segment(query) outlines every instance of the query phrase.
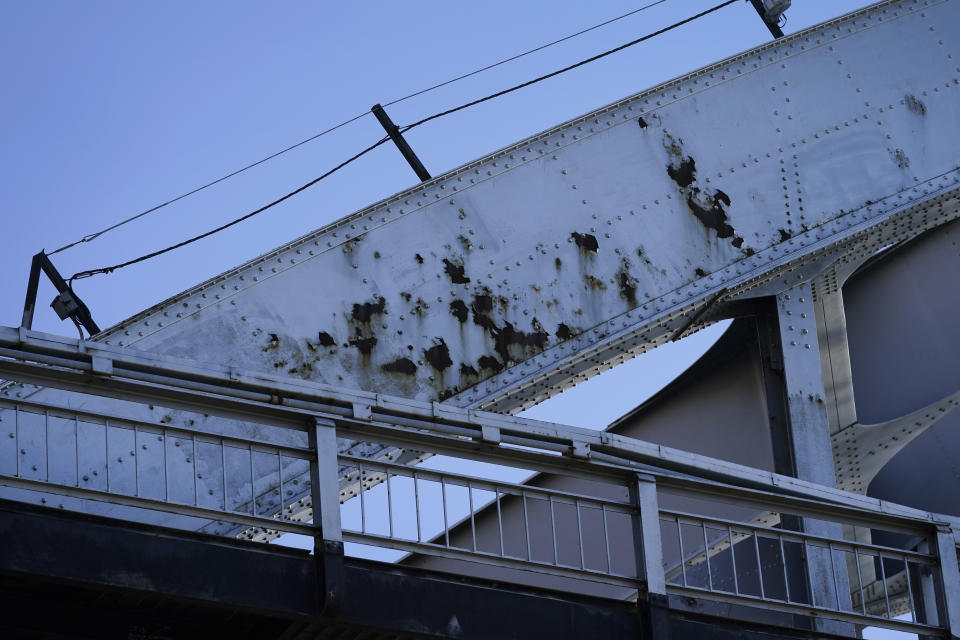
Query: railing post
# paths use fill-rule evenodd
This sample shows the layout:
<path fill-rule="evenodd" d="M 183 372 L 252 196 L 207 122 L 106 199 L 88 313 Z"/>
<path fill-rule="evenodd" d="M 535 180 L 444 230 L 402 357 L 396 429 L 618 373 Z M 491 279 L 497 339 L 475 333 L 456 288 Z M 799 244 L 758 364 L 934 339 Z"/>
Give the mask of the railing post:
<path fill-rule="evenodd" d="M 646 474 L 637 474 L 630 488 L 631 500 L 638 510 L 633 522 L 635 556 L 637 560 L 638 577 L 646 582 L 647 593 L 666 594 L 665 577 L 662 560 L 662 550 L 660 533 L 659 512 L 656 481 L 654 477 Z"/>
<path fill-rule="evenodd" d="M 943 604 L 944 610 L 940 618 L 940 623 L 949 630 L 951 638 L 960 638 L 960 566 L 957 555 L 957 543 L 951 527 L 943 525 L 938 525 L 936 533 L 936 540 L 943 586 Z"/>
<path fill-rule="evenodd" d="M 645 474 L 636 474 L 629 487 L 630 498 L 638 513 L 633 518 L 633 538 L 638 577 L 646 583 L 646 590 L 640 589 L 638 593 L 638 606 L 646 605 L 646 610 L 641 610 L 641 617 L 645 631 L 644 637 L 656 638 L 669 637 L 669 605 L 666 593 L 666 583 L 662 559 L 663 555 L 660 532 L 659 509 L 656 480 L 653 476 Z"/>
<path fill-rule="evenodd" d="M 315 454 L 310 463 L 311 495 L 315 533 L 314 538 L 314 555 L 316 564 L 318 593 L 322 595 L 321 615 L 336 615 L 341 608 L 343 595 L 343 545 L 340 516 L 338 460 L 338 451 L 335 424 L 329 420 L 317 419 L 309 431 L 309 445 Z"/>

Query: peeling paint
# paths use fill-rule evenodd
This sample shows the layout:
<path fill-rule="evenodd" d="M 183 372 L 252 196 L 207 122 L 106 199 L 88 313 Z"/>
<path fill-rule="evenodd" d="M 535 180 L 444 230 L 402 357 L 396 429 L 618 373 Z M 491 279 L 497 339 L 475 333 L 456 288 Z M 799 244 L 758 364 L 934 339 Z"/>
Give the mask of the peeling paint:
<path fill-rule="evenodd" d="M 451 302 L 449 306 L 450 312 L 454 317 L 456 317 L 461 324 L 467 321 L 469 312 L 465 303 L 461 300 L 458 299 Z"/>
<path fill-rule="evenodd" d="M 369 355 L 379 340 L 374 336 L 365 337 L 361 333 L 358 328 L 357 335 L 349 339 L 348 346 L 355 347 L 364 355 Z"/>
<path fill-rule="evenodd" d="M 695 270 L 695 275 L 698 277 L 706 277 L 708 274 L 705 270 L 699 267 L 698 266 Z"/>
<path fill-rule="evenodd" d="M 681 145 L 683 141 L 674 138 L 670 133 L 664 131 L 664 146 L 672 161 L 666 168 L 667 174 L 676 184 L 689 210 L 704 226 L 715 231 L 718 238 L 734 237 L 735 230 L 727 221 L 725 207 L 729 207 L 731 203 L 730 197 L 720 189 L 715 190 L 713 195 L 706 195 L 696 185 L 696 163 L 693 157 L 684 153 Z M 742 246 L 743 239 L 735 236 L 734 246 Z"/>
<path fill-rule="evenodd" d="M 374 302 L 367 302 L 360 304 L 353 304 L 352 311 L 352 317 L 355 321 L 366 324 L 369 323 L 373 316 L 385 313 L 386 300 L 382 297 L 377 297 Z"/>
<path fill-rule="evenodd" d="M 411 375 L 415 374 L 417 370 L 417 365 L 410 359 L 406 357 L 401 357 L 389 363 L 382 365 L 381 368 L 384 372 L 397 373 Z"/>
<path fill-rule="evenodd" d="M 443 338 L 435 338 L 435 345 L 424 351 L 424 358 L 433 368 L 441 372 L 450 367 L 453 363 L 449 353 L 449 349 Z"/>
<path fill-rule="evenodd" d="M 418 264 L 423 264 L 424 260 L 422 256 L 418 253 L 416 254 L 415 255 L 415 259 Z"/>
<path fill-rule="evenodd" d="M 780 236 L 780 242 L 785 242 L 792 237 L 791 233 L 782 228 L 777 230 Z"/>
<path fill-rule="evenodd" d="M 629 272 L 629 261 L 623 260 L 621 268 L 616 275 L 617 282 L 620 295 L 623 299 L 627 301 L 631 308 L 637 307 L 636 292 L 636 281 Z"/>
<path fill-rule="evenodd" d="M 321 331 L 318 335 L 318 344 L 324 347 L 330 347 L 336 345 L 336 341 L 329 333 Z"/>
<path fill-rule="evenodd" d="M 479 377 L 479 374 L 475 368 L 463 362 L 460 367 L 460 375 L 464 377 Z"/>
<path fill-rule="evenodd" d="M 500 361 L 493 357 L 485 354 L 478 359 L 478 366 L 482 369 L 491 371 L 495 373 L 500 371 L 505 367 Z"/>
<path fill-rule="evenodd" d="M 444 258 L 443 261 L 445 272 L 453 284 L 466 284 L 472 280 L 465 275 L 465 269 L 463 263 L 459 261 L 454 261 Z"/>
<path fill-rule="evenodd" d="M 573 335 L 572 331 L 568 325 L 564 323 L 559 323 L 555 335 L 559 340 L 564 341 L 570 339 Z"/>
<path fill-rule="evenodd" d="M 641 129 L 645 129 L 649 126 L 647 122 L 642 116 L 637 119 L 638 124 Z"/>
<path fill-rule="evenodd" d="M 570 236 L 581 251 L 594 253 L 598 252 L 599 246 L 597 239 L 594 235 L 587 233 L 572 232 Z"/>

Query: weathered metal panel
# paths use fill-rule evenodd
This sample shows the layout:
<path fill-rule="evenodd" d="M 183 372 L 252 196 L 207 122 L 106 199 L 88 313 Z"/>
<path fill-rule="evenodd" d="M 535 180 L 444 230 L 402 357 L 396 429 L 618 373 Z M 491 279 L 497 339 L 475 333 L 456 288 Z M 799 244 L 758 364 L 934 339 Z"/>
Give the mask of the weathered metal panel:
<path fill-rule="evenodd" d="M 273 368 L 295 376 L 426 399 L 456 398 L 456 402 L 510 410 L 556 393 L 570 382 L 672 337 L 715 293 L 744 281 L 744 271 L 806 260 L 813 246 L 839 238 L 861 221 L 844 214 L 956 168 L 951 132 L 960 130 L 955 64 L 947 55 L 960 15 L 957 2 L 886 2 L 767 45 L 591 113 L 393 197 L 197 287 L 104 332 L 99 339 L 191 357 L 217 357 L 243 369 Z"/>

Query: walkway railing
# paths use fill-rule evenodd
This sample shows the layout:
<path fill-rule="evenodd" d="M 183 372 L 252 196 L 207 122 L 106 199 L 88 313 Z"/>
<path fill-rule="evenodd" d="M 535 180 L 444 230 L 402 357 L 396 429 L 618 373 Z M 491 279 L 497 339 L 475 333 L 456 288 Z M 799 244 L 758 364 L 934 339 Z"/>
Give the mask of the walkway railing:
<path fill-rule="evenodd" d="M 235 371 L 13 329 L 0 329 L 0 377 L 9 382 L 0 389 L 0 482 L 7 497 L 194 530 L 245 532 L 265 530 L 311 536 L 327 552 L 348 542 L 409 552 L 406 562 L 438 570 L 493 576 L 498 579 L 620 597 L 667 594 L 943 637 L 960 634 L 960 572 L 957 561 L 959 520 L 616 435 Z M 521 485 L 458 471 L 438 471 L 360 456 L 338 447 L 337 435 L 470 461 L 492 462 L 542 474 Z M 871 529 L 875 542 L 851 533 Z"/>

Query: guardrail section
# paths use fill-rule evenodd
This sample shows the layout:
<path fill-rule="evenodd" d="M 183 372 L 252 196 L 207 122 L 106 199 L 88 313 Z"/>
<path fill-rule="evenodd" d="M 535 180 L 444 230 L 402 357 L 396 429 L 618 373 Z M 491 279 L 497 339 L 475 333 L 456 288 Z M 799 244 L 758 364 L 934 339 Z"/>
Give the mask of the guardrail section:
<path fill-rule="evenodd" d="M 936 638 L 960 635 L 960 520 L 617 435 L 351 390 L 226 371 L 118 348 L 108 352 L 72 340 L 0 330 L 0 423 L 0 489 L 2 496 L 115 517 L 267 542 L 283 532 L 308 536 L 325 563 L 342 557 L 344 541 L 407 553 L 402 562 L 428 569 L 486 576 L 499 581 L 620 598 L 672 595 L 783 613 L 783 624 L 793 624 L 795 614 L 852 625 L 883 627 Z M 473 473 L 475 461 L 525 470 L 531 476 L 522 484 Z M 412 464 L 433 453 L 448 457 L 454 464 L 441 472 Z M 29 393 L 35 383 L 62 389 L 63 395 Z M 400 461 L 383 458 L 391 447 L 414 455 Z"/>
<path fill-rule="evenodd" d="M 630 502 L 526 485 L 502 482 L 456 473 L 425 470 L 342 455 L 338 457 L 364 489 L 352 503 L 345 504 L 342 513 L 343 539 L 348 541 L 440 557 L 529 570 L 635 588 L 639 577 L 632 546 L 615 545 L 613 541 L 629 539 L 640 512 Z"/>

